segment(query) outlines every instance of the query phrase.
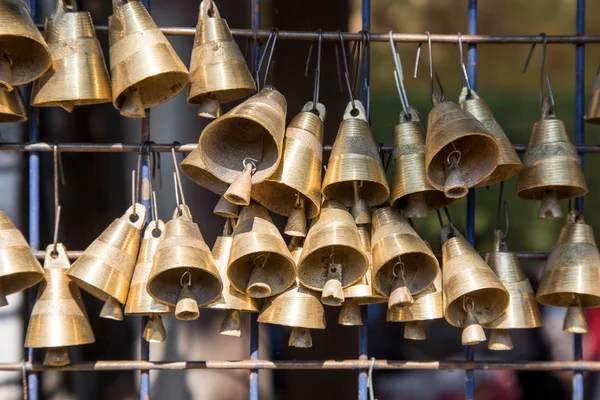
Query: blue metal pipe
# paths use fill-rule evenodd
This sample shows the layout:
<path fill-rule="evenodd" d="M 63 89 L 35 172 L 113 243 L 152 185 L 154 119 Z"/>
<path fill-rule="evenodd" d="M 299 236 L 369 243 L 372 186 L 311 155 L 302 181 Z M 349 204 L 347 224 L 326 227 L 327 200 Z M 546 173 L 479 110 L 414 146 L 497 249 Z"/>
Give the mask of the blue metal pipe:
<path fill-rule="evenodd" d="M 358 347 L 359 351 L 359 360 L 368 360 L 368 306 L 361 306 L 361 318 L 363 322 L 363 326 L 359 326 L 359 343 Z M 358 400 L 368 400 L 368 395 L 369 391 L 367 386 L 368 384 L 368 372 L 364 370 L 359 371 L 358 388 Z"/>

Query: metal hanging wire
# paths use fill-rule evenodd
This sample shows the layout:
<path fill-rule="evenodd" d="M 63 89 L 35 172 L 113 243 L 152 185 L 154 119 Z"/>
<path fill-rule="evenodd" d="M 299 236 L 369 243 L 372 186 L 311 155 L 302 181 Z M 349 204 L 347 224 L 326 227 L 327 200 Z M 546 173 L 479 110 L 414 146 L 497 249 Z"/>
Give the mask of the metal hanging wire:
<path fill-rule="evenodd" d="M 279 31 L 277 28 L 273 28 L 268 38 L 263 52 L 258 63 L 256 70 L 256 84 L 258 92 L 261 88 L 260 83 L 260 72 L 267 52 L 269 52 L 269 56 L 266 65 L 264 74 L 263 83 L 262 87 L 265 88 L 266 84 L 269 74 L 271 70 L 272 60 L 278 36 Z"/>
<path fill-rule="evenodd" d="M 321 66 L 322 44 L 322 32 L 319 28 L 318 33 L 318 38 L 316 43 L 317 47 L 317 52 L 315 72 L 314 78 L 313 101 L 313 108 L 311 112 L 318 114 L 317 105 L 319 101 L 320 85 Z M 315 44 L 314 42 L 310 44 L 305 70 L 305 77 L 308 77 L 313 50 Z"/>
<path fill-rule="evenodd" d="M 393 39 L 393 32 L 391 29 L 389 32 L 389 39 L 392 52 L 392 56 L 394 60 L 395 69 L 393 73 L 402 108 L 405 115 L 409 115 L 408 110 L 410 106 L 408 100 L 406 91 L 404 83 L 404 77 L 402 63 L 398 48 L 396 44 Z"/>
<path fill-rule="evenodd" d="M 458 36 L 458 41 L 459 53 L 460 63 L 459 68 L 460 66 L 461 83 L 462 87 L 467 87 L 467 96 L 466 94 L 467 99 L 470 98 L 472 89 L 471 88 L 470 81 L 465 63 L 464 64 L 463 44 L 462 39 L 462 35 L 459 31 Z"/>
<path fill-rule="evenodd" d="M 339 52 L 336 49 L 336 59 L 338 67 L 338 76 L 341 76 L 341 71 L 339 57 L 339 53 L 341 51 L 343 65 L 344 69 L 344 74 L 346 85 L 348 92 L 350 103 L 352 104 L 352 108 L 351 113 L 354 113 L 354 115 L 358 115 L 358 111 L 356 107 L 355 102 L 352 85 L 351 86 L 346 52 L 344 38 L 342 32 L 338 30 L 339 40 Z M 335 48 L 338 49 L 338 47 Z M 341 77 L 340 80 L 341 83 Z"/>
<path fill-rule="evenodd" d="M 55 217 L 53 240 L 53 247 L 52 256 L 54 257 L 58 256 L 57 249 L 59 228 L 60 222 L 61 209 L 59 193 L 59 184 L 65 185 L 64 171 L 62 162 L 62 158 L 59 149 L 59 144 L 55 142 L 53 149 L 53 173 L 54 195 Z"/>
<path fill-rule="evenodd" d="M 544 82 L 546 82 L 548 89 L 549 101 L 550 101 L 548 113 L 552 113 L 554 111 L 555 105 L 554 97 L 551 85 L 549 76 L 545 72 L 546 61 L 547 55 L 547 46 L 548 42 L 546 33 L 543 32 L 538 35 L 542 37 L 542 50 L 540 66 L 539 73 L 539 104 L 541 109 L 543 109 L 544 97 Z M 524 74 L 527 70 L 529 65 L 537 43 L 533 43 L 528 54 L 525 64 L 522 71 Z"/>

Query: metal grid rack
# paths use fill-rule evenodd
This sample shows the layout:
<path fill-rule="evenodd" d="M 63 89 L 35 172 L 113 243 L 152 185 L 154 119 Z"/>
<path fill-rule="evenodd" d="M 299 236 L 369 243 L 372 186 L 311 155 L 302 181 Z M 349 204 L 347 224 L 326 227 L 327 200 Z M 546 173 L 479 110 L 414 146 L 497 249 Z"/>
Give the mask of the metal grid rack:
<path fill-rule="evenodd" d="M 252 314 L 251 319 L 249 359 L 237 361 L 195 361 L 151 362 L 148 343 L 141 339 L 141 360 L 82 362 L 52 369 L 34 360 L 32 349 L 28 349 L 28 360 L 15 363 L 0 363 L 0 371 L 21 371 L 27 375 L 28 399 L 38 400 L 38 374 L 51 369 L 65 371 L 140 371 L 140 400 L 148 400 L 150 392 L 149 370 L 179 370 L 196 369 L 249 370 L 249 399 L 255 400 L 259 399 L 258 374 L 260 369 L 297 370 L 359 370 L 358 387 L 358 400 L 368 400 L 368 370 L 464 370 L 466 374 L 465 399 L 470 400 L 474 398 L 474 370 L 573 371 L 573 399 L 583 400 L 583 371 L 600 371 L 600 362 L 582 362 L 582 336 L 574 333 L 574 362 L 547 362 L 525 361 L 517 362 L 475 361 L 472 347 L 466 346 L 465 360 L 419 362 L 396 360 L 369 360 L 367 353 L 368 338 L 366 325 L 359 328 L 358 356 L 355 360 L 274 361 L 258 359 L 258 326 L 256 314 Z M 583 166 L 584 154 L 600 154 L 600 145 L 584 145 L 584 102 L 585 98 L 584 79 L 585 44 L 600 43 L 600 36 L 585 36 L 586 0 L 576 0 L 576 35 L 534 36 L 497 36 L 477 34 L 477 0 L 468 0 L 468 34 L 461 36 L 462 42 L 468 46 L 468 74 L 471 87 L 476 88 L 476 44 L 529 44 L 546 42 L 550 44 L 570 44 L 575 46 L 575 128 L 577 149 Z M 30 118 L 29 127 L 30 137 L 28 143 L 0 143 L 0 151 L 20 151 L 29 153 L 29 242 L 38 258 L 43 258 L 44 253 L 40 250 L 40 172 L 39 153 L 53 151 L 53 144 L 39 143 L 39 133 L 36 118 Z M 149 114 L 142 121 L 142 136 L 139 144 L 110 143 L 60 143 L 60 152 L 138 152 L 142 146 L 150 151 L 162 152 L 171 151 L 172 144 L 149 144 L 150 119 Z M 252 17 L 251 24 L 252 29 L 231 29 L 234 36 L 249 38 L 266 38 L 272 31 L 260 29 L 260 0 L 251 0 Z M 470 190 L 467 201 L 466 236 L 473 246 L 475 235 L 475 190 Z M 317 40 L 317 32 L 289 31 L 279 31 L 279 40 Z M 394 41 L 401 42 L 419 43 L 428 42 L 427 34 L 393 34 Z M 163 34 L 174 36 L 194 36 L 195 28 L 173 27 L 162 27 Z M 370 32 L 371 5 L 370 0 L 362 0 L 362 29 Z M 459 44 L 459 35 L 444 34 L 431 34 L 431 42 Z M 547 253 L 518 253 L 519 259 L 542 260 L 547 257 Z M 148 157 L 142 157 L 141 180 L 149 180 Z M 388 34 L 370 33 L 370 42 L 388 42 Z M 346 41 L 363 41 L 363 34 L 344 32 L 343 36 Z M 322 32 L 322 40 L 339 40 L 338 32 Z M 195 148 L 196 144 L 175 145 L 175 151 L 188 152 Z M 30 0 L 33 19 L 37 20 L 37 0 Z M 583 212 L 583 198 L 577 198 L 575 204 L 577 209 Z M 35 303 L 35 297 L 33 291 L 29 291 L 29 307 Z M 77 258 L 82 251 L 69 251 L 69 259 Z M 367 75 L 369 67 L 367 55 L 362 66 Z M 108 32 L 107 26 L 96 26 L 97 32 Z M 520 152 L 525 151 L 526 145 L 514 145 L 515 149 Z M 391 146 L 382 146 L 380 151 L 388 153 L 392 151 Z M 142 198 L 142 204 L 149 206 L 149 198 Z M 367 307 L 362 307 L 363 319 L 366 319 Z M 147 322 L 143 319 L 140 326 L 141 331 Z M 145 6 L 149 8 L 149 0 L 142 0 Z M 330 151 L 332 146 L 325 146 L 325 151 Z"/>

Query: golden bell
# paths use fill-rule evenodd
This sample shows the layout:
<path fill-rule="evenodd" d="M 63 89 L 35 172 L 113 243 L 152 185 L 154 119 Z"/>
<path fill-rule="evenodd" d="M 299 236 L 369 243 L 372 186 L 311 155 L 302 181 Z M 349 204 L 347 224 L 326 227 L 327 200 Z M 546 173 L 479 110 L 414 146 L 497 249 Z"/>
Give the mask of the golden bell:
<path fill-rule="evenodd" d="M 199 306 L 207 304 L 215 300 L 221 293 L 223 286 L 211 253 L 203 238 L 198 225 L 193 222 L 190 210 L 186 205 L 179 205 L 174 212 L 173 219 L 165 224 L 163 236 L 156 249 L 147 285 L 147 291 L 159 303 L 175 306 L 175 315 L 177 319 L 184 320 L 198 319 L 199 315 Z"/>
<path fill-rule="evenodd" d="M 356 100 L 347 106 L 335 140 L 322 186 L 323 194 L 327 199 L 340 202 L 347 207 L 351 207 L 356 203 L 364 199 L 368 206 L 376 206 L 385 202 L 390 195 L 390 191 L 386 176 L 377 147 L 371 133 L 370 127 L 367 121 L 364 107 L 360 101 Z M 363 219 L 356 223 L 369 223 Z M 360 207 L 361 212 L 365 207 Z"/>
<path fill-rule="evenodd" d="M 112 95 L 114 107 L 121 111 L 121 115 L 132 118 L 144 118 L 146 109 L 156 106 L 175 96 L 184 88 L 188 81 L 188 71 L 169 42 L 153 21 L 150 15 L 139 0 L 113 0 L 113 15 L 109 17 L 110 62 L 112 81 Z"/>
<path fill-rule="evenodd" d="M 299 279 L 302 284 L 310 289 L 322 292 L 321 301 L 327 305 L 340 306 L 344 300 L 343 289 L 357 283 L 369 271 L 369 261 L 353 218 L 339 201 L 327 201 L 323 205 L 320 215 L 314 221 L 307 235 L 301 256 L 297 264 L 297 270 Z"/>
<path fill-rule="evenodd" d="M 13 224 L 7 215 L 0 210 L 0 307 L 8 305 L 7 296 L 13 293 L 19 292 L 35 285 L 44 277 L 44 272 L 40 264 L 33 254 L 32 250 L 23 235 Z"/>
<path fill-rule="evenodd" d="M 14 86 L 25 84 L 35 80 L 51 67 L 52 62 L 50 52 L 47 45 L 32 19 L 29 9 L 23 0 L 0 0 L 0 87 L 4 87 L 7 91 L 12 91 Z"/>
<path fill-rule="evenodd" d="M 489 133 L 497 140 L 500 147 L 501 154 L 499 163 L 490 176 L 476 186 L 489 186 L 509 179 L 519 173 L 522 169 L 523 165 L 506 134 L 499 123 L 495 118 L 486 102 L 478 96 L 476 92 L 465 87 L 461 92 L 459 104 L 463 110 L 482 123 Z"/>
<path fill-rule="evenodd" d="M 93 22 L 89 12 L 77 11 L 76 0 L 58 0 L 56 10 L 46 18 L 44 36 L 51 52 L 53 67 L 38 79 L 34 83 L 32 91 L 32 105 L 39 107 L 61 107 L 70 113 L 77 106 L 111 102 L 111 87 L 100 43 L 96 38 Z"/>
<path fill-rule="evenodd" d="M 562 212 L 558 200 L 568 198 L 584 196 L 588 192 L 576 148 L 569 139 L 564 123 L 556 117 L 549 104 L 549 100 L 545 98 L 542 113 L 542 119 L 534 124 L 528 147 L 524 157 L 524 168 L 521 172 L 517 186 L 517 195 L 523 199 L 534 200 L 541 200 L 538 218 L 545 219 L 553 219 L 562 217 Z"/>
<path fill-rule="evenodd" d="M 209 118 L 218 118 L 221 114 L 221 104 L 237 100 L 252 94 L 257 90 L 244 58 L 237 44 L 233 38 L 226 20 L 220 17 L 219 11 L 215 3 L 209 0 L 203 0 L 200 5 L 200 9 L 191 59 L 190 72 L 190 80 L 188 88 L 188 103 L 200 106 L 199 115 Z"/>
<path fill-rule="evenodd" d="M 393 178 L 390 204 L 400 210 L 406 218 L 424 218 L 430 210 L 436 209 L 449 204 L 455 200 L 445 196 L 443 191 L 438 190 L 431 186 L 426 178 L 425 167 L 425 130 L 415 109 L 411 107 L 406 113 L 402 112 L 400 118 L 400 124 L 396 125 L 394 133 L 393 168 Z"/>
<path fill-rule="evenodd" d="M 70 363 L 67 347 L 92 343 L 95 339 L 91 328 L 80 291 L 77 285 L 67 276 L 66 271 L 70 265 L 64 244 L 59 244 L 47 246 L 44 267 L 44 279 L 39 288 L 37 298 L 31 314 L 24 345 L 31 348 L 48 348 L 44 364 L 51 366 L 64 366 Z"/>
<path fill-rule="evenodd" d="M 250 205 L 242 209 L 233 233 L 233 241 L 227 273 L 231 285 L 237 290 L 256 298 L 262 298 L 272 296 L 282 292 L 293 284 L 295 279 L 294 261 L 279 231 L 272 221 L 266 209 L 259 205 Z"/>
<path fill-rule="evenodd" d="M 585 223 L 583 217 L 573 210 L 568 216 L 566 224 L 562 229 L 556 243 L 553 247 L 544 268 L 536 296 L 537 301 L 545 305 L 573 308 L 568 316 L 570 331 L 575 333 L 577 328 L 573 328 L 576 321 L 581 321 L 582 312 L 580 308 L 596 307 L 600 306 L 600 258 L 591 226 Z"/>
<path fill-rule="evenodd" d="M 589 101 L 588 106 L 587 112 L 585 116 L 585 121 L 589 123 L 596 124 L 600 124 L 600 69 L 595 79 L 593 88 L 592 92 L 592 96 Z"/>
<path fill-rule="evenodd" d="M 214 208 L 213 213 L 219 216 L 226 218 L 237 219 L 239 215 L 239 206 L 229 202 L 222 195 Z"/>
<path fill-rule="evenodd" d="M 141 230 L 145 222 L 146 207 L 136 202 L 135 211 L 131 206 L 121 218 L 116 219 L 83 253 L 68 269 L 67 275 L 79 285 L 83 290 L 104 301 L 105 305 L 100 314 L 104 318 L 122 320 L 123 316 L 120 305 L 126 302 L 140 244 Z"/>
<path fill-rule="evenodd" d="M 489 133 L 482 123 L 463 110 L 455 103 L 448 101 L 440 102 L 438 97 L 434 97 L 434 106 L 428 116 L 428 132 L 426 138 L 426 161 L 425 166 L 427 181 L 435 188 L 443 191 L 447 197 L 456 198 L 464 197 L 470 188 L 482 182 L 492 174 L 500 162 L 501 149 L 497 139 Z"/>
<path fill-rule="evenodd" d="M 27 116 L 20 90 L 16 89 L 10 92 L 0 86 L 0 123 L 14 123 L 27 121 Z"/>

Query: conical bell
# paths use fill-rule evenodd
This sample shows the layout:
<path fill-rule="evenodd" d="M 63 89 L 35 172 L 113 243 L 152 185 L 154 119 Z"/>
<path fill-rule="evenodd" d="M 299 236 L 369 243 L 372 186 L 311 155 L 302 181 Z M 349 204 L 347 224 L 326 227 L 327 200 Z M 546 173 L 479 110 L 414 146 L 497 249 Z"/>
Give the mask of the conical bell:
<path fill-rule="evenodd" d="M 239 215 L 239 206 L 229 202 L 222 195 L 214 208 L 213 213 L 221 217 L 228 218 L 237 219 Z"/>
<path fill-rule="evenodd" d="M 592 92 L 592 96 L 589 101 L 588 106 L 587 112 L 585 116 L 585 121 L 589 123 L 596 124 L 600 124 L 600 70 L 599 70 L 594 82 L 594 84 Z"/>
<path fill-rule="evenodd" d="M 408 306 L 414 302 L 411 294 L 417 294 L 433 283 L 438 273 L 439 264 L 431 250 L 402 216 L 390 207 L 377 209 L 373 215 L 373 231 L 372 244 L 374 281 L 375 289 L 380 293 L 389 297 L 388 307 L 392 308 Z"/>
<path fill-rule="evenodd" d="M 295 279 L 294 261 L 282 237 L 277 228 L 273 223 L 266 209 L 259 205 L 250 205 L 242 209 L 233 233 L 233 242 L 227 272 L 230 283 L 235 289 L 256 298 L 260 298 L 272 296 L 282 292 L 293 284 Z"/>
<path fill-rule="evenodd" d="M 364 107 L 360 101 L 356 100 L 347 106 L 332 150 L 322 186 L 324 196 L 328 199 L 340 202 L 347 207 L 351 207 L 356 203 L 364 199 L 367 206 L 376 206 L 385 202 L 390 195 L 390 191 L 385 172 L 374 140 L 372 136 L 370 127 L 367 121 Z M 364 206 L 359 208 L 364 211 Z M 356 223 L 366 222 L 363 220 Z"/>
<path fill-rule="evenodd" d="M 424 218 L 430 210 L 436 209 L 449 204 L 455 200 L 445 196 L 443 191 L 438 190 L 431 186 L 426 178 L 425 167 L 425 130 L 415 109 L 409 108 L 407 112 L 402 112 L 400 116 L 400 123 L 395 128 L 394 137 L 393 164 L 393 179 L 390 204 L 401 211 L 406 218 Z"/>
<path fill-rule="evenodd" d="M 434 95 L 434 106 L 428 116 L 428 132 L 426 138 L 426 161 L 425 166 L 428 182 L 435 188 L 443 191 L 447 197 L 456 198 L 464 197 L 470 188 L 482 182 L 492 174 L 500 162 L 501 149 L 497 139 L 477 120 L 454 103 L 449 101 L 439 101 L 439 97 Z"/>
<path fill-rule="evenodd" d="M 542 326 L 542 320 L 538 305 L 535 299 L 535 294 L 528 279 L 522 271 L 516 254 L 508 251 L 504 242 L 504 232 L 496 231 L 494 239 L 494 250 L 485 255 L 485 261 L 494 272 L 509 292 L 510 299 L 508 309 L 498 318 L 483 327 L 490 329 L 506 331 L 493 334 L 487 346 L 492 350 L 509 350 L 510 336 L 508 329 L 518 329 L 537 328 Z"/>
<path fill-rule="evenodd" d="M 100 43 L 96 38 L 93 22 L 90 13 L 82 11 L 77 11 L 76 0 L 69 0 L 66 5 L 64 0 L 58 0 L 56 10 L 46 18 L 45 24 L 44 35 L 52 56 L 52 68 L 35 81 L 32 91 L 32 105 L 39 107 L 61 107 L 70 112 L 77 106 L 111 102 L 111 87 Z"/>
<path fill-rule="evenodd" d="M 101 312 L 100 316 L 104 318 L 122 320 L 123 316 L 120 305 L 126 302 L 140 244 L 141 230 L 145 222 L 146 208 L 142 204 L 136 203 L 134 212 L 133 206 L 128 209 L 122 217 L 115 220 L 83 253 L 68 269 L 67 275 L 83 289 L 94 296 L 106 302 Z"/>
<path fill-rule="evenodd" d="M 203 238 L 198 225 L 193 222 L 190 210 L 186 205 L 179 205 L 173 215 L 173 219 L 165 224 L 163 236 L 156 249 L 147 285 L 148 292 L 158 302 L 176 307 L 175 314 L 176 318 L 183 320 L 195 319 L 199 317 L 199 306 L 207 304 L 215 300 L 221 293 L 223 286 L 211 253 Z"/>
<path fill-rule="evenodd" d="M 23 0 L 0 0 L 0 86 L 9 91 L 13 90 L 14 86 L 25 84 L 35 80 L 51 67 L 52 62 L 50 52 L 47 45 L 32 19 L 29 9 Z"/>
<path fill-rule="evenodd" d="M 220 17 L 219 11 L 215 3 L 210 0 L 203 0 L 201 3 L 195 37 L 194 46 L 191 57 L 190 74 L 190 80 L 188 88 L 188 103 L 200 106 L 199 115 L 210 118 L 218 118 L 221 113 L 221 104 L 237 100 L 250 95 L 257 90 L 245 60 L 237 44 L 233 38 L 226 20 Z"/>
<path fill-rule="evenodd" d="M 499 163 L 490 176 L 476 186 L 489 186 L 509 179 L 519 173 L 522 169 L 523 165 L 519 157 L 515 151 L 510 141 L 499 123 L 495 118 L 486 102 L 478 96 L 476 92 L 465 87 L 462 91 L 460 97 L 460 104 L 461 108 L 483 124 L 483 125 L 492 136 L 496 138 L 500 147 L 501 154 Z"/>
<path fill-rule="evenodd" d="M 541 200 L 539 218 L 544 219 L 562 218 L 562 213 L 558 200 L 568 198 L 584 196 L 588 192 L 576 148 L 569 139 L 564 123 L 556 117 L 549 104 L 549 100 L 545 98 L 542 113 L 542 119 L 534 124 L 528 147 L 524 157 L 524 168 L 520 174 L 517 186 L 517 195 L 523 199 L 534 200 Z"/>
<path fill-rule="evenodd" d="M 3 88 L 0 88 L 0 123 L 14 123 L 27 121 L 27 115 L 20 90 L 16 89 L 10 92 Z"/>
<path fill-rule="evenodd" d="M 566 224 L 562 229 L 556 243 L 553 247 L 545 266 L 536 296 L 537 301 L 545 305 L 572 308 L 568 316 L 568 331 L 575 332 L 584 329 L 584 325 L 576 321 L 583 321 L 581 308 L 596 307 L 600 306 L 600 258 L 591 225 L 586 224 L 582 216 L 573 211 L 569 213 Z"/>
<path fill-rule="evenodd" d="M 0 260 L 0 308 L 9 304 L 5 296 L 19 292 L 35 285 L 44 277 L 44 272 L 40 264 L 33 254 L 32 250 L 23 235 L 13 224 L 4 211 L 0 211 L 0 250 L 2 253 Z"/>
<path fill-rule="evenodd" d="M 320 216 L 314 220 L 306 238 L 302 253 L 297 265 L 298 276 L 301 283 L 310 289 L 322 292 L 321 300 L 327 305 L 340 306 L 344 300 L 343 289 L 357 283 L 369 271 L 369 262 L 354 220 L 342 204 L 335 201 L 328 201 L 323 204 Z"/>
<path fill-rule="evenodd" d="M 153 21 L 150 15 L 139 0 L 113 0 L 113 14 L 109 19 L 110 60 L 112 83 L 112 96 L 114 107 L 121 111 L 121 115 L 132 118 L 144 118 L 146 109 L 156 106 L 175 96 L 184 88 L 188 81 L 188 71 L 169 42 Z"/>
<path fill-rule="evenodd" d="M 47 246 L 44 267 L 44 278 L 38 291 L 37 299 L 31 314 L 24 345 L 30 348 L 48 348 L 44 364 L 52 366 L 63 366 L 70 363 L 67 347 L 93 343 L 95 340 L 78 286 L 67 276 L 66 272 L 70 265 L 64 244 L 57 243 L 55 251 L 55 245 Z"/>

